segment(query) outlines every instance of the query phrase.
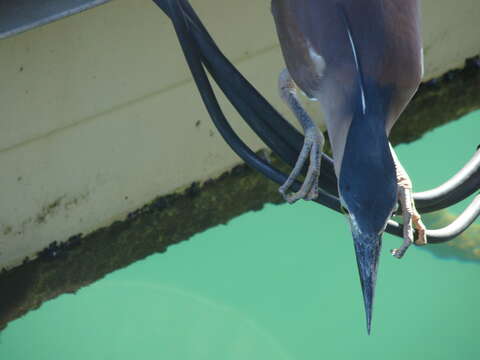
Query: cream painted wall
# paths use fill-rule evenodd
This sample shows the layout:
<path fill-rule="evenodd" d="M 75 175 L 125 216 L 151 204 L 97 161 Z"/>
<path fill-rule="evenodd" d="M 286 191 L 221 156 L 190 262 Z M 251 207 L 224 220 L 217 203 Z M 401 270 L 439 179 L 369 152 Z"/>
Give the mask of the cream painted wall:
<path fill-rule="evenodd" d="M 127 213 L 143 205 L 159 195 L 170 193 L 191 183 L 214 176 L 240 162 L 213 128 L 191 80 L 169 21 L 149 0 L 114 0 L 107 4 L 16 36 L 0 41 L 0 212 L 0 268 L 14 266 L 54 241 L 62 241 L 79 232 L 87 233 L 125 217 Z M 197 0 L 191 2 L 221 47 L 240 69 L 283 113 L 288 113 L 276 95 L 276 77 L 283 65 L 270 14 L 268 0 L 223 1 Z M 424 25 L 426 77 L 436 76 L 452 68 L 462 66 L 464 59 L 480 53 L 477 19 L 480 12 L 480 3 L 476 0 L 424 0 Z M 231 107 L 227 107 L 227 113 L 248 143 L 258 150 L 262 145 L 235 115 Z"/>

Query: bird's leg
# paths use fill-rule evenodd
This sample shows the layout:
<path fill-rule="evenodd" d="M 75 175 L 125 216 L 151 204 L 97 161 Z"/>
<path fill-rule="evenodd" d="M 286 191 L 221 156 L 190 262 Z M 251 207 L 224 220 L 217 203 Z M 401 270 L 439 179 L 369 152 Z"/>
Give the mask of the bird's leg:
<path fill-rule="evenodd" d="M 391 250 L 392 255 L 398 258 L 402 258 L 408 248 L 414 241 L 414 235 L 413 228 L 417 229 L 418 237 L 415 243 L 418 245 L 424 245 L 427 243 L 426 236 L 426 228 L 421 219 L 421 217 L 417 210 L 416 210 L 412 194 L 412 183 L 406 171 L 401 164 L 392 147 L 390 146 L 396 169 L 398 186 L 398 197 L 402 208 L 403 222 L 403 234 L 404 242 L 400 248 Z"/>
<path fill-rule="evenodd" d="M 287 69 L 284 69 L 279 76 L 279 90 L 281 98 L 285 101 L 300 123 L 304 131 L 304 143 L 301 152 L 293 169 L 286 181 L 279 189 L 279 191 L 287 202 L 292 203 L 300 199 L 311 200 L 318 197 L 318 179 L 320 172 L 321 156 L 324 143 L 324 136 L 301 105 L 298 99 L 296 87 Z M 298 192 L 287 194 L 287 191 L 301 171 L 308 157 L 309 159 L 309 164 L 306 176 L 302 185 Z"/>

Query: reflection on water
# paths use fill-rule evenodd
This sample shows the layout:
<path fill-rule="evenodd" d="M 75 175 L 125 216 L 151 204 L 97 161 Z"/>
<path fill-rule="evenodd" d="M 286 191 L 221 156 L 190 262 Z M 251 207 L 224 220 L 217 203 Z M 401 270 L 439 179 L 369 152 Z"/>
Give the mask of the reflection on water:
<path fill-rule="evenodd" d="M 171 248 L 164 254 L 155 255 L 117 272 L 73 295 L 63 295 L 9 325 L 1 335 L 0 359 L 16 360 L 87 359 L 144 359 L 148 358 L 183 359 L 355 359 L 475 359 L 479 357 L 478 343 L 480 286 L 478 282 L 480 267 L 474 262 L 444 261 L 432 255 L 428 247 L 410 249 L 405 258 L 399 261 L 387 253 L 402 240 L 387 235 L 380 266 L 372 336 L 366 336 L 361 294 L 351 237 L 347 223 L 342 217 L 314 204 L 299 201 L 296 205 L 267 206 L 260 212 L 250 213 L 233 220 L 226 226 L 219 226 Z M 438 185 L 461 167 L 474 151 L 480 128 L 480 113 L 437 130 L 410 146 L 398 146 L 398 153 L 419 191 Z M 464 205 L 460 205 L 448 211 L 459 213 Z"/>
<path fill-rule="evenodd" d="M 453 259 L 467 261 L 480 262 L 480 224 L 476 223 L 472 224 L 466 231 L 456 238 L 448 242 L 425 248 L 441 258 Z M 424 220 L 428 227 L 434 229 L 443 227 L 451 223 L 455 219 L 457 214 L 452 213 L 447 210 L 444 210 L 424 215 Z"/>

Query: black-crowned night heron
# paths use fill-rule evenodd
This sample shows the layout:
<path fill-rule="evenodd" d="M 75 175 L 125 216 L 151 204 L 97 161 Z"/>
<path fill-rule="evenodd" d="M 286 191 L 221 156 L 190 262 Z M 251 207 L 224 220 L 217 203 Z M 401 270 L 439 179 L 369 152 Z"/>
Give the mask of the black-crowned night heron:
<path fill-rule="evenodd" d="M 279 83 L 280 93 L 303 127 L 305 141 L 297 163 L 285 184 L 279 189 L 288 202 L 293 202 L 301 198 L 312 199 L 317 197 L 321 155 L 324 140 L 323 135 L 300 105 L 296 89 L 300 88 L 309 98 L 318 100 L 322 107 L 332 148 L 341 201 L 348 214 L 353 236 L 367 319 L 367 328 L 370 333 L 373 300 L 382 235 L 399 199 L 404 217 L 404 243 L 400 249 L 393 250 L 394 256 L 401 257 L 413 239 L 413 225 L 417 228 L 420 243 L 425 243 L 425 228 L 414 206 L 411 181 L 398 160 L 388 140 L 388 136 L 395 122 L 418 88 L 422 75 L 422 53 L 419 17 L 419 4 L 417 0 L 272 0 L 272 11 L 287 68 L 281 73 Z M 307 174 L 300 190 L 292 194 L 286 193 L 308 158 L 309 162 Z"/>

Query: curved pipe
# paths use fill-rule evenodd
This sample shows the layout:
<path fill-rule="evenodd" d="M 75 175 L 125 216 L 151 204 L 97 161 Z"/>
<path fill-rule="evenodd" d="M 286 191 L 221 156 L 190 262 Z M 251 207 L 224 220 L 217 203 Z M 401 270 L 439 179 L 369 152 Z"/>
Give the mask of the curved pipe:
<path fill-rule="evenodd" d="M 208 62 L 207 58 L 202 56 L 192 35 L 187 26 L 187 20 L 178 0 L 153 0 L 172 20 L 184 54 L 206 108 L 219 132 L 233 150 L 249 165 L 277 183 L 282 184 L 287 178 L 286 174 L 274 168 L 260 158 L 241 140 L 228 123 L 216 99 L 200 59 Z M 457 236 L 467 228 L 480 214 L 480 195 L 478 195 L 462 214 L 449 225 L 441 229 L 427 231 L 427 238 L 430 243 L 437 243 L 447 241 Z M 442 191 L 437 191 L 429 197 L 436 200 L 445 198 L 445 188 L 451 191 L 459 191 L 459 183 L 476 183 L 471 180 L 478 169 L 477 157 L 475 156 L 455 177 L 454 181 L 450 182 L 447 187 L 444 183 L 440 188 L 444 187 Z M 341 212 L 340 200 L 336 197 L 321 190 L 319 197 L 315 201 L 337 212 Z M 395 221 L 389 220 L 386 231 L 399 237 L 403 237 L 403 226 Z M 246 115 L 255 113 L 248 109 L 249 102 L 237 102 L 237 108 L 241 109 Z M 230 99 L 238 96 L 233 89 L 226 87 Z M 205 64 L 218 76 L 214 69 L 215 62 Z M 298 190 L 301 184 L 297 180 L 293 185 L 294 191 Z M 261 97 L 255 90 L 254 96 Z M 220 61 L 226 61 L 233 67 L 224 57 Z M 248 89 L 252 97 L 252 89 Z M 179 0 L 184 3 L 188 4 L 185 0 Z M 425 200 L 429 198 L 427 193 Z M 191 16 L 188 21 L 192 21 Z M 243 77 L 244 81 L 248 83 Z"/>
<path fill-rule="evenodd" d="M 461 170 L 443 184 L 431 190 L 420 192 L 414 194 L 415 203 L 418 210 L 423 213 L 430 212 L 445 208 L 465 199 L 480 188 L 480 150 L 477 150 L 474 155 Z"/>
<path fill-rule="evenodd" d="M 433 239 L 429 242 L 444 242 L 453 239 L 458 236 L 464 231 L 479 217 L 480 213 L 480 194 L 475 196 L 473 200 L 465 210 L 450 224 L 444 228 L 438 229 L 427 230 L 427 235 L 429 239 Z"/>
<path fill-rule="evenodd" d="M 479 193 L 461 214 L 450 224 L 440 229 L 431 229 L 427 230 L 427 242 L 432 244 L 435 243 L 442 243 L 453 239 L 458 236 L 468 228 L 480 215 L 480 195 Z M 393 235 L 401 237 L 403 236 L 403 224 L 397 222 L 393 220 L 389 220 L 386 231 Z"/>

